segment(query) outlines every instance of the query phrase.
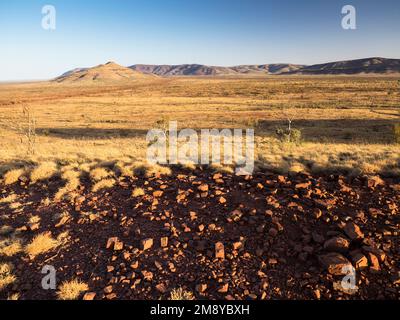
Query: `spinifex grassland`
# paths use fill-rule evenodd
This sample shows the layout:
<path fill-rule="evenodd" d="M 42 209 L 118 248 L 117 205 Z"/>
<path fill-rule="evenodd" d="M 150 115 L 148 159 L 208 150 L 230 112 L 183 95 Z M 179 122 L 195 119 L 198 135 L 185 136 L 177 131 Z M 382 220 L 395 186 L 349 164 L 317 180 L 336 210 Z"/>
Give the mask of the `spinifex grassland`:
<path fill-rule="evenodd" d="M 8 84 L 0 85 L 0 175 L 0 299 L 349 299 L 396 299 L 400 298 L 399 177 L 400 151 L 393 128 L 399 121 L 399 83 L 396 77 L 277 77 L 271 78 L 147 78 L 121 83 L 60 83 Z M 256 151 L 257 169 L 253 176 L 237 177 L 228 166 L 198 167 L 188 164 L 171 168 L 145 165 L 146 131 L 164 124 L 168 119 L 178 121 L 179 128 L 254 128 L 256 133 Z M 292 128 L 302 130 L 302 140 L 295 143 L 278 141 L 275 129 L 287 127 L 288 118 L 292 120 Z M 42 269 L 49 264 L 56 270 L 57 283 L 55 290 L 42 290 Z M 356 268 L 357 287 L 349 290 L 341 286 L 343 269 Z"/>
<path fill-rule="evenodd" d="M 266 79 L 164 78 L 144 79 L 125 83 L 103 84 L 96 82 L 88 84 L 69 84 L 47 83 L 0 85 L 0 135 L 1 139 L 0 152 L 3 171 L 18 162 L 40 163 L 46 160 L 71 164 L 98 161 L 123 161 L 128 163 L 144 158 L 146 147 L 145 137 L 148 130 L 157 126 L 157 122 L 176 119 L 180 128 L 245 128 L 254 127 L 256 131 L 256 159 L 259 165 L 285 172 L 292 170 L 314 172 L 339 171 L 345 173 L 399 175 L 399 145 L 395 143 L 393 126 L 400 121 L 400 86 L 398 78 L 382 77 L 275 77 Z M 35 155 L 26 155 L 26 140 L 16 128 L 27 119 L 22 114 L 22 107 L 28 105 L 36 122 L 36 142 L 34 147 Z M 289 144 L 279 142 L 275 134 L 276 128 L 287 128 L 287 117 L 292 119 L 292 127 L 302 131 L 302 144 Z"/>

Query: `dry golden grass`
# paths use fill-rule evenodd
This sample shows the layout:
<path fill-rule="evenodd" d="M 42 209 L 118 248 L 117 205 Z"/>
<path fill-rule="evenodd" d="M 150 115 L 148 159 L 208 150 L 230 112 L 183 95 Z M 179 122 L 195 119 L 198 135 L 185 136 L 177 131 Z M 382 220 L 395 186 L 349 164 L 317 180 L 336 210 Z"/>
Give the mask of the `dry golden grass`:
<path fill-rule="evenodd" d="M 88 285 L 76 279 L 72 279 L 74 280 L 64 282 L 60 285 L 59 290 L 57 294 L 59 300 L 75 300 L 79 298 L 81 294 L 89 289 Z"/>
<path fill-rule="evenodd" d="M 97 182 L 104 179 L 109 178 L 111 175 L 112 177 L 112 172 L 104 168 L 100 167 L 96 168 L 94 168 L 94 169 L 90 171 L 90 179 L 91 177 L 92 181 Z"/>
<path fill-rule="evenodd" d="M 4 204 L 11 203 L 16 200 L 17 200 L 17 195 L 15 194 L 11 194 L 8 196 L 4 197 L 0 197 L 0 204 Z"/>
<path fill-rule="evenodd" d="M 93 185 L 92 190 L 93 192 L 97 192 L 101 190 L 106 189 L 112 188 L 115 184 L 116 183 L 115 179 L 105 179 L 98 182 Z"/>
<path fill-rule="evenodd" d="M 31 257 L 33 258 L 39 255 L 47 252 L 52 250 L 56 248 L 62 244 L 59 240 L 52 237 L 50 232 L 46 232 L 35 236 L 35 237 L 25 248 L 25 252 Z"/>
<path fill-rule="evenodd" d="M 13 294 L 9 296 L 8 296 L 7 300 L 12 301 L 16 301 L 20 299 L 20 295 L 19 293 L 15 293 Z"/>
<path fill-rule="evenodd" d="M 23 251 L 23 248 L 21 240 L 12 237 L 2 240 L 0 240 L 0 256 L 12 257 L 13 256 Z"/>
<path fill-rule="evenodd" d="M 31 182 L 34 183 L 38 181 L 46 180 L 51 178 L 52 177 L 58 172 L 57 168 L 57 164 L 53 162 L 43 162 L 37 167 L 32 170 L 31 175 Z"/>
<path fill-rule="evenodd" d="M 144 176 L 148 178 L 156 176 L 168 176 L 172 174 L 172 170 L 169 167 L 157 165 L 148 164 L 144 162 L 139 162 L 141 163 L 134 163 L 134 172 L 136 175 L 140 175 Z"/>
<path fill-rule="evenodd" d="M 59 189 L 55 195 L 55 199 L 57 200 L 61 200 L 65 195 L 76 190 L 77 190 L 80 185 L 80 179 L 81 173 L 75 170 L 68 169 L 63 172 L 62 171 L 61 178 L 66 182 L 65 186 Z"/>
<path fill-rule="evenodd" d="M 4 179 L 3 180 L 5 185 L 10 185 L 16 183 L 19 179 L 20 177 L 24 175 L 25 171 L 24 169 L 14 169 L 9 171 L 4 175 Z"/>
<path fill-rule="evenodd" d="M 256 159 L 263 167 L 284 171 L 308 170 L 314 172 L 342 170 L 346 172 L 353 168 L 352 172 L 398 175 L 400 145 L 395 143 L 394 125 L 400 121 L 399 105 L 400 93 L 397 77 L 292 77 L 240 78 L 178 78 L 141 80 L 107 85 L 65 85 L 50 83 L 0 85 L 0 104 L 2 111 L 0 118 L 0 135 L 3 141 L 0 146 L 1 164 L 0 172 L 9 171 L 4 178 L 5 185 L 15 183 L 21 175 L 25 174 L 24 169 L 11 170 L 15 162 L 29 164 L 33 163 L 54 162 L 79 172 L 90 172 L 94 170 L 93 179 L 97 182 L 111 177 L 104 171 L 113 170 L 115 175 L 132 176 L 132 172 L 147 175 L 157 174 L 135 163 L 145 160 L 147 144 L 145 138 L 148 130 L 155 127 L 161 119 L 177 120 L 179 129 L 186 127 L 195 129 L 208 128 L 254 128 L 257 142 Z M 34 112 L 38 130 L 35 156 L 26 156 L 26 144 L 20 143 L 22 135 L 5 124 L 19 122 L 21 105 L 28 103 Z M 287 114 L 293 119 L 293 127 L 303 130 L 303 143 L 299 145 L 284 145 L 275 138 L 275 128 L 287 126 Z M 114 163 L 116 167 L 98 164 L 105 161 Z M 70 186 L 59 194 L 67 194 Z"/>
<path fill-rule="evenodd" d="M 195 299 L 193 293 L 189 291 L 187 291 L 180 287 L 181 288 L 174 289 L 171 291 L 169 300 L 193 300 Z"/>
<path fill-rule="evenodd" d="M 14 282 L 15 282 L 16 278 L 12 273 L 13 269 L 13 267 L 11 264 L 7 263 L 0 263 L 0 291 L 4 290 L 6 287 Z"/>

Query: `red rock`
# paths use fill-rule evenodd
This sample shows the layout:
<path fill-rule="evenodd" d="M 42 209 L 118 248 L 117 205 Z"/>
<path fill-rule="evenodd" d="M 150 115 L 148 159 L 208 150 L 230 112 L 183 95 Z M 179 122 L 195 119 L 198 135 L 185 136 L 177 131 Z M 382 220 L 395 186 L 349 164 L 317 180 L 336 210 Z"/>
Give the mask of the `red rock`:
<path fill-rule="evenodd" d="M 386 255 L 384 251 L 374 247 L 367 246 L 363 246 L 362 249 L 365 253 L 371 253 L 378 257 L 379 260 L 382 264 L 385 261 L 386 257 Z"/>
<path fill-rule="evenodd" d="M 218 173 L 217 173 L 213 175 L 213 180 L 217 180 L 222 178 L 222 174 Z"/>
<path fill-rule="evenodd" d="M 277 230 L 274 228 L 270 228 L 268 232 L 269 236 L 274 237 L 276 237 L 278 234 L 278 230 Z"/>
<path fill-rule="evenodd" d="M 197 285 L 196 286 L 196 291 L 200 293 L 204 293 L 207 289 L 207 284 L 199 284 Z"/>
<path fill-rule="evenodd" d="M 368 259 L 370 263 L 370 270 L 373 272 L 379 272 L 381 270 L 378 258 L 373 254 L 372 253 L 368 253 Z"/>
<path fill-rule="evenodd" d="M 109 294 L 113 292 L 113 288 L 112 285 L 110 285 L 104 288 L 104 292 L 105 294 Z"/>
<path fill-rule="evenodd" d="M 320 256 L 319 255 L 319 260 L 321 264 L 330 274 L 335 275 L 346 275 L 352 266 L 350 262 L 342 255 L 338 253 L 328 253 L 328 254 Z"/>
<path fill-rule="evenodd" d="M 344 253 L 348 251 L 350 244 L 350 242 L 346 239 L 342 237 L 334 237 L 334 238 L 327 240 L 324 244 L 324 249 L 328 251 L 331 251 Z"/>
<path fill-rule="evenodd" d="M 115 242 L 119 240 L 118 239 L 117 237 L 111 237 L 113 238 L 109 238 L 106 245 L 106 248 L 109 249 L 113 248 Z"/>
<path fill-rule="evenodd" d="M 157 291 L 161 292 L 159 293 L 163 293 L 167 292 L 167 289 L 165 284 L 163 283 L 159 283 L 161 284 L 157 284 L 156 287 Z"/>
<path fill-rule="evenodd" d="M 110 273 L 114 271 L 115 270 L 114 266 L 107 266 L 107 272 Z"/>
<path fill-rule="evenodd" d="M 111 293 L 111 294 L 106 295 L 106 299 L 109 300 L 113 300 L 117 298 L 117 295 L 115 293 Z"/>
<path fill-rule="evenodd" d="M 123 255 L 124 260 L 129 261 L 131 260 L 131 254 L 128 252 L 124 252 Z"/>
<path fill-rule="evenodd" d="M 221 286 L 220 287 L 218 290 L 219 293 L 227 293 L 229 289 L 229 284 L 227 283 L 225 284 L 224 284 Z"/>
<path fill-rule="evenodd" d="M 207 184 L 203 184 L 199 186 L 198 189 L 199 191 L 204 192 L 208 192 L 209 190 L 209 186 Z"/>
<path fill-rule="evenodd" d="M 162 237 L 160 241 L 160 244 L 162 248 L 164 248 L 168 246 L 168 239 L 169 241 L 168 237 Z"/>
<path fill-rule="evenodd" d="M 83 295 L 83 300 L 94 300 L 94 299 L 96 296 L 96 292 L 86 292 L 84 296 Z"/>
<path fill-rule="evenodd" d="M 225 257 L 224 244 L 221 242 L 219 242 L 215 244 L 215 255 L 217 259 L 225 259 Z"/>
<path fill-rule="evenodd" d="M 150 238 L 142 240 L 142 250 L 145 251 L 151 248 L 152 248 L 153 244 L 153 239 Z"/>
<path fill-rule="evenodd" d="M 191 213 L 190 211 L 190 215 L 191 221 L 193 221 L 197 219 L 197 213 L 192 211 Z"/>
<path fill-rule="evenodd" d="M 242 248 L 243 247 L 243 243 L 241 242 L 234 242 L 233 244 L 233 248 L 234 250 L 238 250 Z"/>
<path fill-rule="evenodd" d="M 159 190 L 153 192 L 153 197 L 157 198 L 162 197 L 163 193 L 163 191 Z"/>
<path fill-rule="evenodd" d="M 352 260 L 353 264 L 355 267 L 355 269 L 359 270 L 364 269 L 368 267 L 368 259 L 361 253 L 360 252 L 352 254 Z"/>
<path fill-rule="evenodd" d="M 144 270 L 141 272 L 144 279 L 144 280 L 148 281 L 152 281 L 153 277 L 153 273 L 149 271 Z"/>
<path fill-rule="evenodd" d="M 96 293 L 94 292 L 88 292 L 83 296 L 83 300 L 94 300 L 94 299 L 96 295 Z"/>
<path fill-rule="evenodd" d="M 376 186 L 385 185 L 385 182 L 378 176 L 372 176 L 367 178 L 367 186 L 372 189 L 378 187 Z"/>
<path fill-rule="evenodd" d="M 121 251 L 123 248 L 123 242 L 118 239 L 120 238 L 116 237 L 111 237 L 113 238 L 109 238 L 106 245 L 106 248 L 109 249 L 113 248 L 116 251 Z"/>
<path fill-rule="evenodd" d="M 240 210 L 234 210 L 230 215 L 230 219 L 231 219 L 236 222 L 240 220 L 243 214 Z"/>
<path fill-rule="evenodd" d="M 295 187 L 297 189 L 306 189 L 311 185 L 311 181 L 308 181 L 308 182 L 296 184 Z"/>
<path fill-rule="evenodd" d="M 123 250 L 124 244 L 122 241 L 117 240 L 114 244 L 114 249 L 115 251 L 119 251 Z"/>
<path fill-rule="evenodd" d="M 344 231 L 348 237 L 352 240 L 360 240 L 364 238 L 364 235 L 359 227 L 359 226 L 352 222 L 348 222 L 344 228 Z"/>
<path fill-rule="evenodd" d="M 219 203 L 221 204 L 225 204 L 227 201 L 224 197 L 220 197 L 219 199 Z"/>
<path fill-rule="evenodd" d="M 284 176 L 280 175 L 277 177 L 277 179 L 279 183 L 285 183 L 286 182 L 286 178 Z"/>

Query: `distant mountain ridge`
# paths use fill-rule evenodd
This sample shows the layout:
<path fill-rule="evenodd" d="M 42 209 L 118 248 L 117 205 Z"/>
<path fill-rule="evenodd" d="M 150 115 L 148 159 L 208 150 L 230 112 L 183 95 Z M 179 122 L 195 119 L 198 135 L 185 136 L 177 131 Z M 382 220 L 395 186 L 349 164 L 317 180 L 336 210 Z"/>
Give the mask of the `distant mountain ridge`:
<path fill-rule="evenodd" d="M 62 75 L 56 78 L 55 81 L 60 82 L 93 81 L 97 80 L 108 81 L 129 80 L 152 76 L 161 76 L 165 77 L 172 76 L 238 76 L 287 75 L 346 75 L 369 74 L 396 74 L 400 73 L 400 59 L 391 59 L 376 57 L 370 58 L 333 62 L 313 65 L 281 64 L 243 65 L 229 67 L 211 66 L 196 64 L 168 65 L 152 65 L 138 64 L 128 67 L 124 67 L 112 62 L 111 62 L 91 68 L 77 68 L 66 72 Z"/>
<path fill-rule="evenodd" d="M 171 65 L 150 65 L 138 64 L 128 67 L 137 71 L 149 74 L 154 74 L 160 76 L 203 76 L 241 75 L 239 74 L 248 75 L 277 74 L 299 70 L 303 65 L 285 64 L 276 64 L 254 65 L 242 65 L 230 67 L 211 66 L 195 64 Z"/>
<path fill-rule="evenodd" d="M 210 66 L 194 64 L 172 65 L 147 65 L 139 64 L 128 67 L 140 72 L 162 76 L 190 75 L 193 76 L 200 75 L 204 76 L 211 75 L 288 75 L 294 74 L 315 75 L 333 74 L 331 75 L 348 74 L 362 74 L 375 73 L 379 74 L 396 73 L 400 73 L 400 59 L 391 59 L 376 57 L 370 58 L 342 61 L 311 65 L 285 64 L 242 65 L 230 67 L 226 67 Z"/>
<path fill-rule="evenodd" d="M 304 67 L 296 71 L 288 72 L 290 74 L 310 74 L 308 75 L 317 74 L 315 75 L 322 74 L 363 74 L 374 73 L 383 74 L 396 73 L 400 73 L 400 59 L 389 59 L 377 57 L 372 58 L 360 59 L 355 60 L 341 61 L 322 64 L 318 64 Z"/>

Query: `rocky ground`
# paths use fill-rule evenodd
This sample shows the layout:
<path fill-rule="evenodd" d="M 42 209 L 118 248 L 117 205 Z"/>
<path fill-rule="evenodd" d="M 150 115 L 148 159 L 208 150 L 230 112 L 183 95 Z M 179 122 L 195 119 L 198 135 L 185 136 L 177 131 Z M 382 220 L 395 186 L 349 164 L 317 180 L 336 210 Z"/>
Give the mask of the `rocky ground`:
<path fill-rule="evenodd" d="M 53 265 L 57 271 L 57 283 L 77 278 L 88 285 L 88 290 L 79 296 L 85 299 L 168 299 L 172 290 L 180 287 L 192 293 L 196 299 L 400 299 L 400 209 L 400 181 L 364 177 L 350 179 L 339 176 L 314 177 L 303 174 L 284 176 L 265 174 L 244 177 L 199 170 L 191 172 L 182 170 L 169 176 L 149 178 L 120 178 L 115 187 L 95 193 L 91 192 L 89 187 L 80 187 L 79 196 L 69 201 L 47 202 L 42 199 L 53 196 L 61 182 L 54 180 L 33 186 L 24 180 L 10 187 L 2 187 L 3 198 L 12 193 L 17 195 L 20 210 L 9 204 L 0 204 L 0 225 L 10 226 L 9 233 L 15 233 L 27 244 L 38 234 L 50 232 L 54 238 L 67 231 L 69 240 L 58 248 L 34 257 L 28 255 L 23 251 L 11 256 L 1 256 L 0 261 L 13 263 L 16 280 L 0 292 L 1 300 L 18 293 L 21 299 L 57 299 L 57 291 L 41 289 L 42 271 L 43 265 Z M 357 289 L 348 291 L 340 285 L 345 267 L 351 266 L 356 269 Z M 40 216 L 35 222 L 28 222 L 31 216 Z M 139 187 L 145 192 L 132 192 Z"/>

